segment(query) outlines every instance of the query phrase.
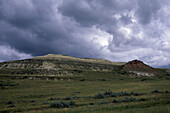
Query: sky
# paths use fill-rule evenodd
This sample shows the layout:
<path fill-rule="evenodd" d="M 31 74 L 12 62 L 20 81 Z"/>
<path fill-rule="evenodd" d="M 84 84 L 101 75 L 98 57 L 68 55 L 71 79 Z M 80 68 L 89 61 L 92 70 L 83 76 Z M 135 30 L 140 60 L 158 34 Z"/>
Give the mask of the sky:
<path fill-rule="evenodd" d="M 0 62 L 14 60 L 25 59 L 48 54 L 62 54 L 76 57 L 95 58 L 101 58 L 116 62 L 126 62 L 135 59 L 141 60 L 146 63 L 154 67 L 163 67 L 170 68 L 170 0 L 0 0 Z"/>

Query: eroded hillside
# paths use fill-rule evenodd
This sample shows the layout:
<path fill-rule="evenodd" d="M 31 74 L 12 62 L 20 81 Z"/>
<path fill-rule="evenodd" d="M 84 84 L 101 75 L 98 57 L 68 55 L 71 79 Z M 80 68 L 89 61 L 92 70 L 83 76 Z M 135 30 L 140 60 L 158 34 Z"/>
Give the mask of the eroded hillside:
<path fill-rule="evenodd" d="M 15 61 L 0 63 L 0 73 L 3 74 L 29 74 L 52 75 L 76 75 L 80 73 L 82 71 L 110 71 L 117 70 L 125 63 L 121 62 L 112 62 L 107 60 L 101 59 L 95 59 L 81 58 L 77 58 L 69 56 L 62 55 L 48 54 L 49 55 L 35 57 L 35 58 L 23 60 Z"/>
<path fill-rule="evenodd" d="M 149 66 L 138 60 L 134 60 L 127 63 L 123 62 L 113 62 L 103 59 L 82 58 L 77 58 L 69 56 L 64 55 L 48 54 L 49 55 L 42 56 L 38 56 L 31 59 L 20 60 L 16 61 L 12 61 L 0 63 L 0 74 L 25 75 L 40 75 L 44 76 L 49 75 L 47 76 L 66 75 L 81 75 L 82 72 L 87 71 L 111 72 L 119 74 L 129 75 L 142 76 L 153 76 L 165 74 L 165 70 L 156 69 Z"/>
<path fill-rule="evenodd" d="M 137 76 L 152 76 L 161 75 L 165 74 L 165 70 L 162 70 L 154 68 L 148 65 L 147 65 L 141 61 L 137 60 L 132 60 L 134 61 L 129 61 L 129 62 L 122 66 L 121 70 L 124 71 L 134 74 Z"/>

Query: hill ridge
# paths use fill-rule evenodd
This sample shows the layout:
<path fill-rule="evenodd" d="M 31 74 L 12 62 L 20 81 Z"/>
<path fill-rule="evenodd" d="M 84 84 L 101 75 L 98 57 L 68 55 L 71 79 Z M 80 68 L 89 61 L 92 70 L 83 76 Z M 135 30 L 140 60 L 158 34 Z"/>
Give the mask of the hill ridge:
<path fill-rule="evenodd" d="M 58 54 L 46 54 L 48 55 L 34 57 L 33 59 L 42 59 L 57 60 L 69 60 L 80 61 L 85 62 L 100 63 L 109 64 L 118 65 L 122 65 L 126 63 L 124 62 L 113 62 L 105 59 L 95 58 L 82 58 L 74 57 L 66 55 Z"/>
<path fill-rule="evenodd" d="M 103 59 L 87 58 L 78 58 L 70 56 L 64 55 L 58 54 L 60 55 L 54 54 L 46 54 L 48 55 L 34 57 L 34 58 L 22 60 L 6 62 L 0 63 L 0 74 L 23 74 L 30 75 L 28 74 L 36 75 L 34 74 L 43 75 L 80 75 L 82 71 L 102 71 L 120 74 L 123 71 L 130 73 L 142 73 L 142 75 L 154 75 L 154 76 L 160 73 L 161 73 L 158 69 L 152 68 L 152 67 L 145 64 L 142 61 L 136 60 L 129 61 L 128 63 L 122 62 L 112 62 L 108 60 Z"/>

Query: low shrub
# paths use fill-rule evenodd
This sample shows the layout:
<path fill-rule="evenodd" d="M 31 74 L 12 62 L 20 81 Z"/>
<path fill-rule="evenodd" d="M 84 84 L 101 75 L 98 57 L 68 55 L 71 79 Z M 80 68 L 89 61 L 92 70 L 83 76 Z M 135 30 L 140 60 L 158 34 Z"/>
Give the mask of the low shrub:
<path fill-rule="evenodd" d="M 142 79 L 140 80 L 142 81 L 146 81 L 148 79 L 144 78 Z"/>
<path fill-rule="evenodd" d="M 129 93 L 125 92 L 121 92 L 115 93 L 110 90 L 108 90 L 103 93 L 99 93 L 94 96 L 93 97 L 97 99 L 101 99 L 107 97 L 111 97 L 124 96 L 132 96 L 130 95 L 138 96 L 143 94 L 141 93 L 131 92 Z"/>
<path fill-rule="evenodd" d="M 119 101 L 115 99 L 111 102 L 114 103 L 119 103 Z"/>
<path fill-rule="evenodd" d="M 136 101 L 136 98 L 130 97 L 125 96 L 123 102 L 129 102 Z"/>
<path fill-rule="evenodd" d="M 68 96 L 63 99 L 65 100 L 71 100 L 73 98 L 70 96 Z"/>
<path fill-rule="evenodd" d="M 7 104 L 13 104 L 13 101 L 8 101 Z"/>
<path fill-rule="evenodd" d="M 35 100 L 31 100 L 30 102 L 35 102 Z"/>
<path fill-rule="evenodd" d="M 165 93 L 170 93 L 170 91 L 165 91 Z"/>
<path fill-rule="evenodd" d="M 13 84 L 7 83 L 9 84 L 5 84 L 5 86 L 15 86 L 15 84 Z"/>
<path fill-rule="evenodd" d="M 85 79 L 81 79 L 80 81 L 85 81 Z"/>
<path fill-rule="evenodd" d="M 160 93 L 159 90 L 155 89 L 156 90 L 151 91 L 151 93 Z"/>
<path fill-rule="evenodd" d="M 51 97 L 49 100 L 59 100 L 60 98 Z"/>
<path fill-rule="evenodd" d="M 138 99 L 138 101 L 146 101 L 146 99 L 145 98 L 142 98 Z"/>
<path fill-rule="evenodd" d="M 102 81 L 106 81 L 106 79 L 98 79 L 96 80 Z"/>
<path fill-rule="evenodd" d="M 94 103 L 90 103 L 90 105 L 94 105 Z"/>
<path fill-rule="evenodd" d="M 130 94 L 131 95 L 137 96 L 142 95 L 141 93 L 137 93 L 132 91 Z"/>
<path fill-rule="evenodd" d="M 9 107 L 15 107 L 15 105 L 11 104 L 10 103 Z"/>
<path fill-rule="evenodd" d="M 161 99 L 159 97 L 155 97 L 154 99 L 155 101 L 159 101 Z"/>
<path fill-rule="evenodd" d="M 50 105 L 50 107 L 55 108 L 66 108 L 75 106 L 75 102 L 74 101 L 66 102 L 60 101 L 62 102 L 52 102 Z"/>
<path fill-rule="evenodd" d="M 1 89 L 5 89 L 6 87 L 5 86 L 1 86 Z"/>
<path fill-rule="evenodd" d="M 49 102 L 47 101 L 45 101 L 41 104 L 49 104 Z"/>
<path fill-rule="evenodd" d="M 105 104 L 109 103 L 104 100 L 102 100 L 102 101 L 98 103 L 98 105 Z"/>
<path fill-rule="evenodd" d="M 97 94 L 93 97 L 96 99 L 101 99 L 105 97 L 105 95 L 100 93 Z"/>
<path fill-rule="evenodd" d="M 156 89 L 150 92 L 153 93 L 170 93 L 170 91 L 160 91 Z"/>
<path fill-rule="evenodd" d="M 112 95 L 114 93 L 110 90 L 108 90 L 104 92 L 104 95 L 109 96 L 107 95 Z"/>

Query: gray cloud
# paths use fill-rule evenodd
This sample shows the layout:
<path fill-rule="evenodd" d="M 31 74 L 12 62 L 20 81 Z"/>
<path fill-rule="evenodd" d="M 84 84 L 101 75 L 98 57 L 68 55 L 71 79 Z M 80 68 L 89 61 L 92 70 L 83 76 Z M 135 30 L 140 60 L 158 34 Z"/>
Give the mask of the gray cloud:
<path fill-rule="evenodd" d="M 0 48 L 1 52 L 0 58 L 0 62 L 5 61 L 12 60 L 16 60 L 25 58 L 29 58 L 33 57 L 29 54 L 21 53 L 14 49 L 8 46 L 3 45 L 3 47 L 1 44 Z"/>
<path fill-rule="evenodd" d="M 65 54 L 78 57 L 84 57 L 103 58 L 115 61 L 128 61 L 136 58 L 156 67 L 170 64 L 170 54 L 169 52 L 170 48 L 170 35 L 169 31 L 170 23 L 170 12 L 169 14 L 170 6 L 170 2 L 166 0 L 132 0 L 130 3 L 129 0 L 107 0 L 107 2 L 102 0 L 57 0 L 9 0 L 11 1 L 4 0 L 0 0 L 0 48 L 5 48 L 0 50 L 1 54 L 0 61 L 26 58 L 50 53 L 61 54 Z"/>
<path fill-rule="evenodd" d="M 138 16 L 139 21 L 143 24 L 147 24 L 150 23 L 151 19 L 154 18 L 156 17 L 153 17 L 157 15 L 155 15 L 157 12 L 161 7 L 161 2 L 163 1 L 157 0 L 145 0 L 141 1 L 139 0 L 138 3 L 139 6 L 137 12 L 136 12 L 139 17 Z"/>

